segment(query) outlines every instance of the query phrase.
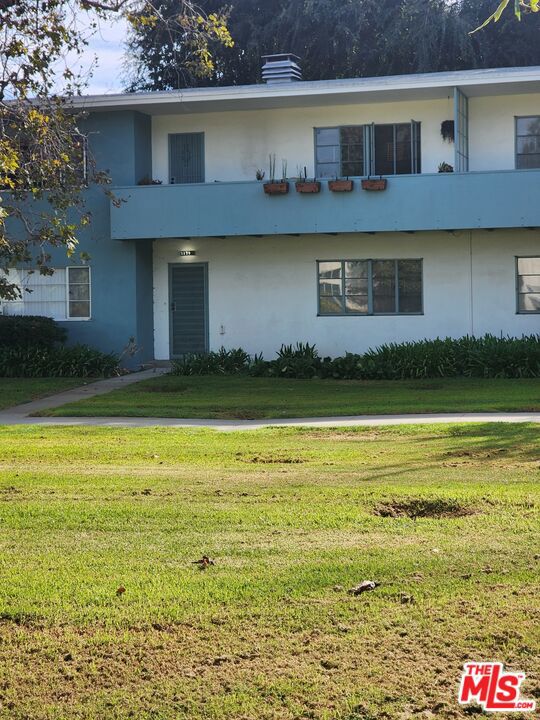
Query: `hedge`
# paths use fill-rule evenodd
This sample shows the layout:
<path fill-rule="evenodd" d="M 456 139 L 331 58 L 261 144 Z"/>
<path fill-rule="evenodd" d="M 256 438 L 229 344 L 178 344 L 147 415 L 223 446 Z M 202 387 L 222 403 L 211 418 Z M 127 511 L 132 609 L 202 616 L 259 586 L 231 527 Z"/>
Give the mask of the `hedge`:
<path fill-rule="evenodd" d="M 520 338 L 498 337 L 489 334 L 479 338 L 467 336 L 459 339 L 450 338 L 386 344 L 361 354 L 347 353 L 343 356 L 334 358 L 321 358 L 315 346 L 301 343 L 281 347 L 274 360 L 264 360 L 261 355 L 251 356 L 241 349 L 225 350 L 203 354 L 189 355 L 180 360 L 173 362 L 172 373 L 180 375 L 227 374 L 246 374 L 265 377 L 357 379 L 383 380 L 448 377 L 529 378 L 540 377 L 540 335 L 524 336 Z"/>
<path fill-rule="evenodd" d="M 42 347 L 26 348 L 22 347 L 16 348 L 0 347 L 0 377 L 108 377 L 118 374 L 118 358 L 114 353 L 106 354 L 84 345 L 67 346 L 52 348 Z"/>
<path fill-rule="evenodd" d="M 62 343 L 66 340 L 67 331 L 51 318 L 39 316 L 12 316 L 0 315 L 0 348 L 7 347 L 46 347 L 50 348 L 57 344 Z"/>

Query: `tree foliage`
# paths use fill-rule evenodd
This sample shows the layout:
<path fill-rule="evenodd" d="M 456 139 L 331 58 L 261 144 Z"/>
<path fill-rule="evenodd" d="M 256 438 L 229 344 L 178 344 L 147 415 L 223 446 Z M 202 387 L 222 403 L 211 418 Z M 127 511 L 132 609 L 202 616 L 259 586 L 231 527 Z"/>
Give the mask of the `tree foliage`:
<path fill-rule="evenodd" d="M 234 47 L 211 47 L 215 68 L 206 78 L 191 77 L 180 71 L 182 52 L 173 59 L 172 48 L 162 22 L 135 29 L 129 41 L 132 70 L 129 90 L 169 89 L 206 84 L 216 85 L 247 84 L 257 82 L 260 77 L 261 54 L 291 51 L 302 57 L 303 78 L 310 80 L 493 67 L 540 64 L 540 14 L 532 15 L 519 25 L 510 14 L 504 14 L 498 23 L 485 32 L 469 35 L 471 29 L 478 27 L 494 10 L 494 0 L 339 0 L 230 0 L 228 27 L 234 41 Z M 161 0 L 160 9 L 164 19 L 174 12 L 175 0 Z M 207 13 L 218 11 L 223 0 L 200 0 Z"/>
<path fill-rule="evenodd" d="M 107 177 L 96 169 L 86 153 L 86 142 L 78 128 L 81 117 L 70 106 L 70 99 L 84 88 L 84 78 L 75 72 L 76 59 L 83 51 L 89 35 L 96 30 L 99 21 L 122 15 L 137 32 L 158 24 L 182 42 L 182 60 L 192 77 L 213 73 L 211 48 L 232 43 L 223 12 L 207 13 L 189 0 L 176 0 L 174 9 L 165 20 L 152 0 L 0 0 L 0 191 L 0 299 L 14 299 L 20 296 L 20 288 L 10 278 L 9 271 L 15 264 L 34 262 L 43 274 L 52 273 L 49 264 L 51 247 L 64 246 L 69 256 L 76 250 L 78 232 L 91 220 L 84 208 L 84 191 L 88 182 L 107 183 Z"/>
<path fill-rule="evenodd" d="M 522 11 L 535 13 L 540 12 L 540 0 L 529 0 L 528 2 L 525 0 L 514 0 L 514 13 L 518 20 L 521 20 L 521 15 Z M 478 27 L 469 34 L 472 34 L 483 29 L 492 22 L 498 22 L 504 12 L 510 5 L 510 0 L 502 0 L 493 13 Z"/>

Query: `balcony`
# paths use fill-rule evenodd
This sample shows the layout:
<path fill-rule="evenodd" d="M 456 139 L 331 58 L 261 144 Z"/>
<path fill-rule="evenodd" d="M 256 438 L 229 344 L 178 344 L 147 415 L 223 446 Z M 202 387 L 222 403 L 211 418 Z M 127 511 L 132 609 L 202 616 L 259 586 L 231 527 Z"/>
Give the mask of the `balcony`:
<path fill-rule="evenodd" d="M 416 231 L 534 227 L 540 227 L 540 204 L 536 199 L 540 185 L 540 170 L 479 172 L 398 176 L 389 178 L 387 189 L 381 192 L 362 191 L 359 179 L 351 193 L 332 193 L 323 181 L 320 194 L 307 195 L 297 193 L 291 181 L 288 195 L 270 196 L 264 194 L 262 184 L 255 182 L 218 182 L 205 184 L 122 187 L 114 188 L 114 195 L 125 200 L 119 207 L 111 207 L 111 237 L 116 240 L 196 237 L 367 232 Z"/>

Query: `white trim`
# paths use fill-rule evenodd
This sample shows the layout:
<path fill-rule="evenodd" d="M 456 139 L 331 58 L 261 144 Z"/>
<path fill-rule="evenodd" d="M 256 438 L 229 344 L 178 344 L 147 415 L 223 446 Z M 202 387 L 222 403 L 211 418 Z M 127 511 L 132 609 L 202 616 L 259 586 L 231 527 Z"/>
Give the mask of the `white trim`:
<path fill-rule="evenodd" d="M 91 268 L 87 265 L 74 266 L 66 266 L 66 321 L 89 321 L 92 317 L 92 309 L 91 286 Z M 88 301 L 89 305 L 89 315 L 86 317 L 71 317 L 69 313 L 70 305 L 69 291 L 70 287 L 70 281 L 69 279 L 70 271 L 75 269 L 84 269 L 88 270 L 88 283 L 89 297 Z M 79 285 L 84 283 L 75 283 Z"/>
<path fill-rule="evenodd" d="M 410 95 L 415 91 L 435 97 L 444 97 L 457 86 L 470 88 L 472 94 L 476 91 L 480 94 L 497 94 L 501 92 L 535 92 L 538 88 L 527 88 L 528 83 L 540 86 L 540 66 L 518 68 L 501 68 L 377 77 L 295 82 L 286 83 L 220 87 L 187 88 L 181 90 L 82 96 L 68 99 L 73 107 L 100 110 L 128 107 L 150 112 L 162 106 L 181 103 L 192 103 L 198 105 L 206 103 L 221 104 L 236 104 L 246 100 L 264 105 L 265 101 L 273 100 L 275 105 L 285 104 L 292 99 L 298 101 L 312 97 L 334 95 L 398 95 L 405 91 Z"/>
<path fill-rule="evenodd" d="M 70 265 L 68 266 L 54 268 L 55 273 L 60 271 L 64 273 L 64 312 L 62 316 L 44 315 L 53 319 L 58 322 L 85 322 L 92 319 L 92 290 L 91 267 L 87 265 Z M 89 303 L 90 309 L 90 315 L 87 317 L 69 317 L 69 271 L 72 269 L 84 269 L 88 270 Z M 22 311 L 22 315 L 25 315 L 25 300 L 31 301 L 23 290 L 22 299 L 12 301 L 6 300 L 0 301 L 0 314 L 4 314 L 5 310 L 8 310 L 12 304 L 21 306 Z M 20 272 L 28 274 L 31 270 L 39 278 L 39 272 L 34 268 L 22 268 Z M 22 289 L 24 286 L 24 275 L 17 280 Z M 55 301 L 50 301 L 44 300 L 43 304 L 50 302 L 55 302 L 60 305 L 61 300 Z M 14 311 L 14 315 L 21 314 Z"/>

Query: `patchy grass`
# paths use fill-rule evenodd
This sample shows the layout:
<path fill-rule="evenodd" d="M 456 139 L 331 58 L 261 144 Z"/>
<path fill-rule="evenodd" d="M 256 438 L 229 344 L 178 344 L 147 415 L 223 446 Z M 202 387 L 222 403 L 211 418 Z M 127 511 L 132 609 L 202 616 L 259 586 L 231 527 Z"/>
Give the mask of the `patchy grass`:
<path fill-rule="evenodd" d="M 0 410 L 41 398 L 73 388 L 78 387 L 89 381 L 81 378 L 0 378 Z"/>
<path fill-rule="evenodd" d="M 135 390 L 128 388 L 42 412 L 41 415 L 71 416 L 122 416 L 244 419 L 379 414 L 485 411 L 540 411 L 540 384 L 539 380 L 489 379 L 454 379 L 399 381 L 359 381 L 275 379 L 229 376 L 199 376 L 191 377 L 165 376 L 138 383 Z"/>
<path fill-rule="evenodd" d="M 432 717 L 465 718 L 470 715 L 455 702 L 461 667 L 466 660 L 499 660 L 527 674 L 523 695 L 540 699 L 540 571 L 540 463 L 537 426 L 482 424 L 345 430 L 287 428 L 225 434 L 204 430 L 0 427 L 0 719 L 5 720 L 297 720 L 370 720 Z M 435 511 L 382 517 L 377 508 L 394 506 Z M 374 590 L 353 598 L 347 591 L 365 579 L 382 583 Z M 193 562 L 207 553 L 216 563 L 203 572 Z M 449 514 L 448 508 L 474 510 L 472 514 Z"/>

